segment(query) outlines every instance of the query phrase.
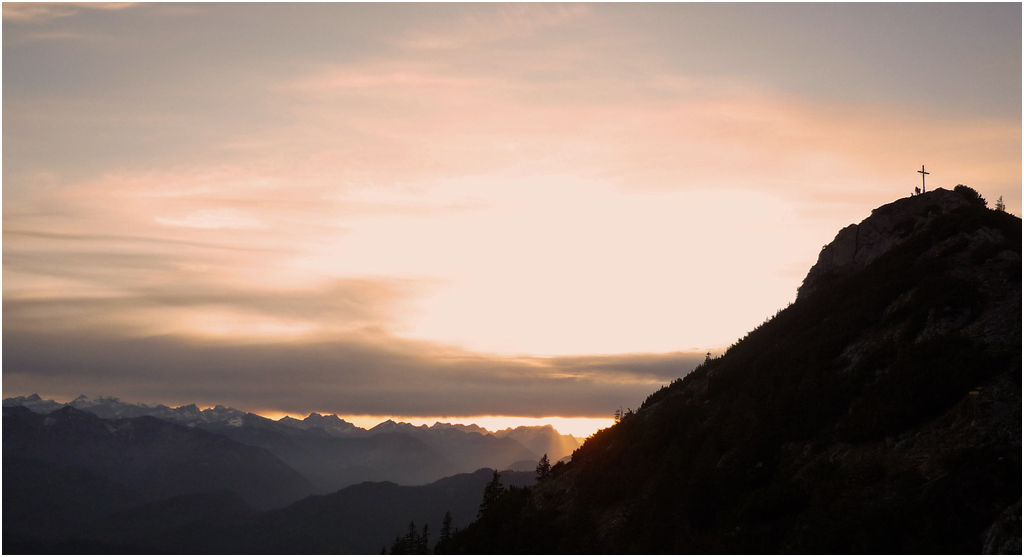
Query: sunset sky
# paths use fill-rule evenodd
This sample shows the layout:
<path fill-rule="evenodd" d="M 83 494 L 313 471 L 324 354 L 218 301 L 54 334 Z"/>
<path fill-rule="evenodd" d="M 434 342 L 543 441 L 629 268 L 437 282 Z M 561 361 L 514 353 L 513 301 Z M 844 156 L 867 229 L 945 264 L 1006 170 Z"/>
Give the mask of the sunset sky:
<path fill-rule="evenodd" d="M 269 415 L 318 413 L 464 422 L 501 415 L 509 425 L 531 418 L 609 418 L 616 407 L 637 407 L 647 395 L 729 345 L 791 301 L 822 246 L 874 207 L 911 194 L 926 164 L 929 189 L 966 184 L 1021 214 L 1021 4 L 441 4 L 3 4 L 3 396 L 38 393 L 46 398 L 110 395 L 134 402 L 222 404 Z"/>

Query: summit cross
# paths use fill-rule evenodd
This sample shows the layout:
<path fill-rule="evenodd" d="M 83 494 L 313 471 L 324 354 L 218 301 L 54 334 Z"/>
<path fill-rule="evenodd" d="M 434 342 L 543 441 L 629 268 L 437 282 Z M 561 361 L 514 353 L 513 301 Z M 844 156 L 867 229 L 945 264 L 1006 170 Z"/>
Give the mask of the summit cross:
<path fill-rule="evenodd" d="M 922 192 L 923 194 L 926 190 L 925 185 L 925 181 L 926 175 L 930 174 L 931 173 L 925 171 L 925 165 L 922 165 L 922 169 L 916 172 L 923 174 L 922 175 Z"/>

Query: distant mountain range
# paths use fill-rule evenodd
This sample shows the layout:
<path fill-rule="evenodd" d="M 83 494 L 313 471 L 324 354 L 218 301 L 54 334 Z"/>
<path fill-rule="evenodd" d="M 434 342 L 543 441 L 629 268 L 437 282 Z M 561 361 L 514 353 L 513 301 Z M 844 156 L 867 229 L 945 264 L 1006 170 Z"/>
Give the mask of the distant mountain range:
<path fill-rule="evenodd" d="M 148 417 L 196 430 L 219 434 L 243 445 L 265 449 L 311 482 L 313 492 L 328 493 L 363 481 L 389 481 L 409 485 L 425 484 L 450 475 L 485 468 L 528 468 L 524 462 L 535 462 L 545 453 L 553 462 L 569 456 L 580 444 L 574 436 L 560 434 L 550 426 L 521 427 L 492 433 L 476 425 L 436 423 L 432 426 L 419 426 L 388 420 L 368 430 L 356 426 L 334 415 L 311 414 L 303 420 L 287 417 L 276 421 L 255 414 L 221 406 L 201 410 L 194 404 L 173 408 L 159 404 L 131 404 L 112 397 L 89 398 L 82 395 L 66 404 L 44 399 L 35 395 L 4 399 L 4 410 L 19 407 L 44 415 L 69 408 L 90 413 L 101 419 L 128 420 Z"/>
<path fill-rule="evenodd" d="M 289 418 L 276 421 L 222 406 L 204 410 L 192 405 L 173 408 L 161 405 L 128 404 L 112 397 L 78 398 L 65 405 L 33 395 L 3 400 L 4 552 L 102 553 L 119 552 L 267 552 L 378 552 L 413 520 L 439 526 L 444 513 L 451 511 L 456 527 L 468 524 L 474 516 L 492 469 L 518 468 L 527 472 L 505 471 L 506 481 L 514 485 L 532 484 L 539 451 L 570 451 L 579 443 L 548 426 L 510 429 L 493 434 L 475 425 L 435 424 L 429 427 L 387 421 L 367 431 L 337 417 L 312 414 L 304 420 Z"/>
<path fill-rule="evenodd" d="M 22 406 L 3 408 L 3 456 L 5 464 L 9 458 L 31 459 L 87 471 L 123 485 L 148 500 L 227 489 L 236 492 L 252 506 L 265 509 L 280 507 L 316 491 L 309 481 L 266 450 L 246 445 L 201 429 L 186 427 L 147 416 L 106 420 L 88 412 L 67 406 L 46 414 L 37 414 Z M 12 471 L 5 468 L 5 476 Z"/>

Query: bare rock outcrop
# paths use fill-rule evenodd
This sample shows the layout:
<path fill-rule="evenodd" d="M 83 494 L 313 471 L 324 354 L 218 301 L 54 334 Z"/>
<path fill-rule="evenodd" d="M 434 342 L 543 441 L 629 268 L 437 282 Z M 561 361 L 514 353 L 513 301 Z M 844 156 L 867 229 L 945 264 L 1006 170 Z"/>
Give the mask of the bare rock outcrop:
<path fill-rule="evenodd" d="M 909 237 L 913 231 L 925 225 L 934 217 L 969 203 L 967 199 L 955 192 L 939 188 L 927 193 L 901 199 L 874 209 L 869 217 L 859 224 L 852 224 L 842 229 L 831 243 L 822 248 L 816 263 L 810 270 L 798 292 L 798 299 L 816 289 L 820 281 L 848 275 L 861 269 Z"/>

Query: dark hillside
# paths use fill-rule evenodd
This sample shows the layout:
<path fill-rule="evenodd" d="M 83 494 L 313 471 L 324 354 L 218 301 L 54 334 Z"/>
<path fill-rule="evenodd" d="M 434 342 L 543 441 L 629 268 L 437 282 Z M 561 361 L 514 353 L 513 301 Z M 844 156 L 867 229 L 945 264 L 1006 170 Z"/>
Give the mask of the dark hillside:
<path fill-rule="evenodd" d="M 342 489 L 333 494 L 308 497 L 285 508 L 259 514 L 239 525 L 196 532 L 181 532 L 176 536 L 153 540 L 151 550 L 163 553 L 279 554 L 376 554 L 384 547 L 390 547 L 396 535 L 404 534 L 411 520 L 419 526 L 429 523 L 432 533 L 431 547 L 436 540 L 445 512 L 451 512 L 454 528 L 464 527 L 475 517 L 485 486 L 492 476 L 492 469 L 483 469 L 470 474 L 460 474 L 419 486 L 402 486 L 389 482 L 367 482 Z M 502 476 L 509 485 L 526 485 L 534 482 L 534 473 L 503 471 Z"/>
<path fill-rule="evenodd" d="M 650 396 L 640 409 L 610 428 L 598 432 L 533 490 L 512 492 L 495 515 L 486 516 L 456 537 L 448 549 L 468 553 L 773 553 L 977 553 L 983 549 L 1020 551 L 1021 437 L 1021 220 L 1013 215 L 986 209 L 973 190 L 960 187 L 954 192 L 938 190 L 882 206 L 861 224 L 846 228 L 823 251 L 795 301 L 716 358 Z"/>
<path fill-rule="evenodd" d="M 122 484 L 85 469 L 6 454 L 3 458 L 3 554 L 30 552 L 39 539 L 52 541 L 81 531 L 90 521 L 142 503 L 146 499 Z"/>
<path fill-rule="evenodd" d="M 313 489 L 307 480 L 265 450 L 240 444 L 221 435 L 169 423 L 149 416 L 103 420 L 90 413 L 67 406 L 46 415 L 37 414 L 24 407 L 3 408 L 3 451 L 5 462 L 12 457 L 41 460 L 49 463 L 82 469 L 122 485 L 150 500 L 221 490 L 232 490 L 256 508 L 268 509 L 283 506 L 311 493 Z M 56 489 L 59 484 L 38 479 L 36 483 L 42 488 Z M 21 468 L 4 471 L 6 480 L 9 474 L 29 472 Z"/>

